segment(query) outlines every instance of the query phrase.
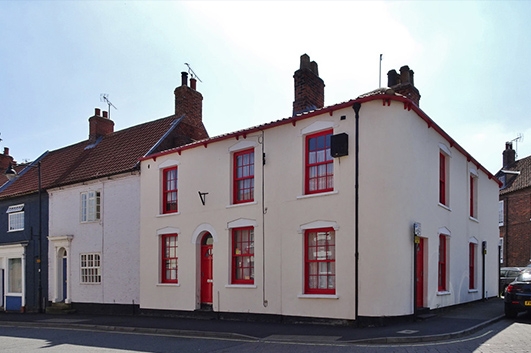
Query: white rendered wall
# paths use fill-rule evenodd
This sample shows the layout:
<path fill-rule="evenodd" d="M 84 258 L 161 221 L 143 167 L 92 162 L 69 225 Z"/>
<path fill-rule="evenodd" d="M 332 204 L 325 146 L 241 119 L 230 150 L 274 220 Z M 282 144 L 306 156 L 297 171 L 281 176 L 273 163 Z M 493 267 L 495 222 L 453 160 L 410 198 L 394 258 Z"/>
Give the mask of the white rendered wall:
<path fill-rule="evenodd" d="M 478 169 L 447 141 L 414 113 L 403 109 L 403 104 L 396 102 L 382 108 L 380 101 L 364 103 L 360 111 L 360 211 L 360 316 L 404 315 L 413 313 L 413 241 L 412 226 L 415 221 L 422 224 L 422 235 L 425 239 L 425 305 L 431 308 L 441 307 L 481 299 L 481 242 L 486 239 L 489 247 L 486 264 L 486 290 L 491 296 L 496 295 L 497 247 L 498 233 L 495 225 L 498 184 L 478 170 L 478 216 L 476 221 L 469 217 L 469 169 Z M 440 228 L 450 230 L 448 267 L 449 286 L 446 292 L 438 292 L 438 237 Z M 449 177 L 449 207 L 443 207 L 438 203 L 439 159 L 440 143 L 451 151 Z M 468 272 L 468 243 L 474 236 L 478 241 L 476 268 L 478 282 L 477 291 L 469 291 Z M 375 293 L 386 293 L 386 300 L 374 300 Z"/>
<path fill-rule="evenodd" d="M 139 175 L 129 175 L 96 181 L 80 185 L 70 186 L 49 191 L 50 197 L 50 213 L 49 230 L 50 238 L 72 235 L 70 251 L 67 255 L 69 258 L 68 277 L 70 293 L 68 295 L 72 302 L 130 304 L 139 304 L 139 230 L 140 226 Z M 80 223 L 80 193 L 93 190 L 101 191 L 101 220 L 94 222 Z M 98 284 L 81 284 L 80 265 L 80 254 L 99 253 L 101 258 L 102 283 Z M 55 258 L 54 242 L 51 240 L 49 249 L 50 298 L 53 298 L 55 276 L 57 272 Z"/>
<path fill-rule="evenodd" d="M 355 319 L 355 231 L 354 226 L 355 196 L 355 122 L 353 108 L 345 109 L 269 129 L 221 141 L 144 161 L 141 165 L 141 307 L 167 310 L 194 310 L 199 307 L 198 244 L 205 229 L 214 236 L 214 311 L 260 313 L 350 319 Z M 413 111 L 403 110 L 403 103 L 393 102 L 389 107 L 376 102 L 363 104 L 360 113 L 360 221 L 359 316 L 387 316 L 413 314 L 413 222 L 421 222 L 426 242 L 426 304 L 432 308 L 480 299 L 482 291 L 468 292 L 468 240 L 475 236 L 479 242 L 488 239 L 489 249 L 488 274 L 496 270 L 497 227 L 493 222 L 497 213 L 497 184 L 479 171 L 479 213 L 477 222 L 468 218 L 468 161 Z M 334 159 L 334 192 L 310 196 L 304 196 L 304 135 L 331 128 L 335 134 L 345 132 L 349 135 L 349 155 Z M 331 296 L 304 295 L 304 229 L 332 226 L 336 231 L 336 294 Z M 235 286 L 230 284 L 230 223 L 255 223 L 255 279 L 253 286 Z M 231 206 L 232 151 L 255 145 L 255 203 Z M 179 233 L 179 285 L 160 284 L 160 233 Z M 172 164 L 179 164 L 179 214 L 160 215 L 160 170 Z M 437 231 L 441 226 L 451 230 L 449 271 L 450 291 L 441 296 L 437 291 Z M 452 151 L 450 210 L 438 205 L 439 143 L 446 143 Z M 487 282 L 489 293 L 495 294 L 495 280 L 493 275 Z M 198 192 L 207 193 L 205 206 L 201 202 Z M 266 155 L 266 163 L 262 170 L 262 150 Z"/>

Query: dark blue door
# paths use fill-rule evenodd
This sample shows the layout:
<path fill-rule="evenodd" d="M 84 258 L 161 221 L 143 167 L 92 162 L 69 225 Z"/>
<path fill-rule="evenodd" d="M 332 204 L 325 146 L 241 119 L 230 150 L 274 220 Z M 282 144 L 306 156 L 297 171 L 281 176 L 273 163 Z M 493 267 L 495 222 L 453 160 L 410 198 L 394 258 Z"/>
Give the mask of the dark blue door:
<path fill-rule="evenodd" d="M 62 275 L 63 281 L 62 285 L 63 297 L 63 302 L 67 297 L 67 258 L 65 257 L 63 257 L 62 266 L 63 273 Z"/>

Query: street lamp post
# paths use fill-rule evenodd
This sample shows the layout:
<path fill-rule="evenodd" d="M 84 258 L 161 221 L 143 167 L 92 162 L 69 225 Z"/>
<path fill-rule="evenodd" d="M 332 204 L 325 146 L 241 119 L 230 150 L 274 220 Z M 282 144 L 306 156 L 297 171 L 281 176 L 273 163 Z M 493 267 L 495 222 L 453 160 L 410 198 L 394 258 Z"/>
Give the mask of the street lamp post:
<path fill-rule="evenodd" d="M 37 168 L 38 172 L 38 202 L 39 206 L 38 213 L 38 232 L 39 230 L 38 239 L 38 259 L 36 260 L 38 265 L 38 303 L 39 313 L 43 313 L 44 301 L 42 295 L 42 233 L 42 190 L 41 163 L 39 160 L 36 165 L 32 164 L 27 165 L 28 167 Z M 17 173 L 10 164 L 8 168 L 5 172 L 6 177 L 10 180 L 14 179 L 18 176 Z"/>

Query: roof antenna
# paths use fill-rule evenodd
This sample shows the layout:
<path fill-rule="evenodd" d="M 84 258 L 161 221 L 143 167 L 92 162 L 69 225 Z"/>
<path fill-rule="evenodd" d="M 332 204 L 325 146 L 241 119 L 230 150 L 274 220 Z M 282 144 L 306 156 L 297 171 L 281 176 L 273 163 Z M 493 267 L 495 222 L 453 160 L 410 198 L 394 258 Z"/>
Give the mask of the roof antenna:
<path fill-rule="evenodd" d="M 192 76 L 190 77 L 194 77 L 202 83 L 202 81 L 192 69 L 191 66 L 187 63 L 184 64 L 188 67 L 188 73 Z"/>
<path fill-rule="evenodd" d="M 379 65 L 379 88 L 383 87 L 381 85 L 381 67 L 383 54 L 380 54 Z"/>
<path fill-rule="evenodd" d="M 518 133 L 516 138 L 515 138 L 509 141 L 511 142 L 515 141 L 515 156 L 517 159 L 518 155 L 518 148 L 517 150 L 518 145 L 518 141 L 523 142 L 524 137 L 523 133 Z"/>
<path fill-rule="evenodd" d="M 101 94 L 100 95 L 100 101 L 105 102 L 107 103 L 108 107 L 108 118 L 110 119 L 111 112 L 110 108 L 112 107 L 117 110 L 117 108 L 112 104 L 108 98 L 108 94 L 104 93 L 103 93 Z"/>

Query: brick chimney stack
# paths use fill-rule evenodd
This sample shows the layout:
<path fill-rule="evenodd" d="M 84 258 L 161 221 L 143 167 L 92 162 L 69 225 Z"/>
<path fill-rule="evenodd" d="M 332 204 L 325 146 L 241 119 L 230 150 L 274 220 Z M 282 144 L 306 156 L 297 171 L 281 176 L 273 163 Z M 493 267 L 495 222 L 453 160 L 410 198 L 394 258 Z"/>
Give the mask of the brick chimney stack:
<path fill-rule="evenodd" d="M 412 100 L 418 107 L 421 95 L 418 90 L 414 85 L 414 72 L 407 66 L 401 66 L 399 75 L 395 70 L 391 70 L 387 73 L 388 77 L 388 87 L 394 90 L 395 92 L 405 96 Z"/>
<path fill-rule="evenodd" d="M 103 110 L 103 116 L 101 116 L 101 112 L 100 108 L 95 108 L 95 115 L 89 118 L 89 140 L 94 141 L 98 138 L 110 134 L 114 132 L 114 122 L 108 118 L 108 112 Z"/>
<path fill-rule="evenodd" d="M 300 69 L 294 72 L 294 77 L 295 99 L 293 103 L 293 115 L 317 109 L 324 107 L 324 89 L 325 85 L 323 80 L 319 77 L 318 70 L 318 64 L 314 61 L 310 62 L 310 58 L 307 54 L 303 54 L 300 58 Z"/>
<path fill-rule="evenodd" d="M 183 122 L 192 128 L 188 132 L 189 136 L 194 140 L 198 140 L 208 138 L 208 135 L 202 121 L 202 106 L 203 96 L 196 90 L 197 84 L 197 78 L 191 77 L 190 81 L 190 88 L 188 85 L 188 72 L 181 72 L 181 85 L 174 90 L 175 100 L 175 116 L 178 118 L 184 116 Z"/>
<path fill-rule="evenodd" d="M 516 159 L 516 152 L 512 147 L 512 142 L 506 142 L 505 147 L 505 149 L 502 154 L 503 156 L 503 168 L 509 167 L 510 166 L 515 163 Z"/>
<path fill-rule="evenodd" d="M 2 154 L 0 154 L 0 171 L 2 174 L 3 175 L 4 173 L 8 168 L 11 163 L 12 163 L 14 167 L 16 164 L 13 159 L 13 157 L 9 155 L 9 149 L 8 147 L 4 147 L 4 153 Z"/>

